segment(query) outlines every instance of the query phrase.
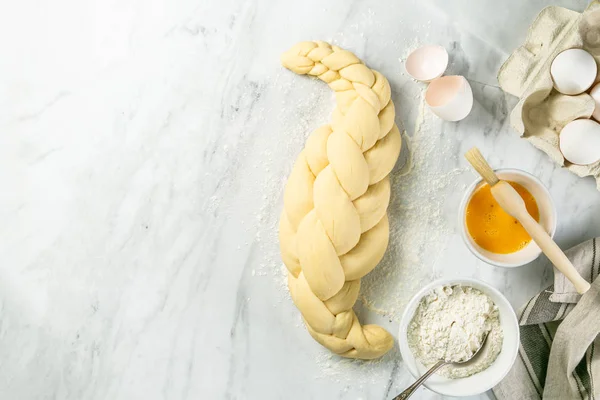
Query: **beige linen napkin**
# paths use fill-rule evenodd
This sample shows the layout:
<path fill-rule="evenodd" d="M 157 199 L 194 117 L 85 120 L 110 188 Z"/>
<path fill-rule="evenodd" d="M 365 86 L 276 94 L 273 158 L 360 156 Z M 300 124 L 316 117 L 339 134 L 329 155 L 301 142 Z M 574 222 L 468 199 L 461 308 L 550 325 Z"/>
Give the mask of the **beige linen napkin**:
<path fill-rule="evenodd" d="M 540 399 L 563 400 L 600 400 L 600 278 L 600 258 L 599 237 L 569 249 L 566 254 L 583 277 L 593 282 L 589 291 L 583 296 L 578 295 L 573 287 L 562 274 L 555 270 L 555 283 L 528 301 L 518 313 L 520 327 L 521 341 L 519 351 L 515 364 L 507 376 L 493 390 L 498 400 L 531 400 Z"/>

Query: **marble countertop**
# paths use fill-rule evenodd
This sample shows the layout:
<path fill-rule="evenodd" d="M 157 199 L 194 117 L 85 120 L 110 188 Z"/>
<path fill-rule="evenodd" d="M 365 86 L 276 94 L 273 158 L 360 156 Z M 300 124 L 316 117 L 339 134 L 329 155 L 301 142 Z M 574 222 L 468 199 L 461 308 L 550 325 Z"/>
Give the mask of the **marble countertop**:
<path fill-rule="evenodd" d="M 0 185 L 0 341 L 0 399 L 388 399 L 413 381 L 395 349 L 381 360 L 367 363 L 337 359 L 308 336 L 285 288 L 285 274 L 278 254 L 277 227 L 285 181 L 308 133 L 329 119 L 334 97 L 322 83 L 290 73 L 279 65 L 279 54 L 299 40 L 324 39 L 351 50 L 390 79 L 399 123 L 403 123 L 405 150 L 393 174 L 390 247 L 382 265 L 364 280 L 363 292 L 356 308 L 363 321 L 377 321 L 396 335 L 403 307 L 420 286 L 436 277 L 477 277 L 500 289 L 516 308 L 551 281 L 552 272 L 542 259 L 520 269 L 501 269 L 486 265 L 470 254 L 458 235 L 456 211 L 466 185 L 476 179 L 461 156 L 470 146 L 478 145 L 496 167 L 520 168 L 535 174 L 549 187 L 560 215 L 556 238 L 563 249 L 600 233 L 600 195 L 591 179 L 581 179 L 558 167 L 509 128 L 507 116 L 516 100 L 499 90 L 495 77 L 501 62 L 520 44 L 532 19 L 547 4 L 543 1 L 389 0 L 368 2 L 324 1 L 136 0 L 99 2 L 72 0 L 41 2 L 30 0 L 3 5 L 0 15 Z M 442 44 L 451 54 L 449 71 L 469 78 L 476 101 L 470 117 L 459 123 L 442 123 L 423 108 L 422 87 L 403 73 L 402 62 L 409 50 L 426 43 Z M 554 1 L 581 12 L 586 1 Z M 421 388 L 415 399 L 439 399 L 437 394 Z"/>

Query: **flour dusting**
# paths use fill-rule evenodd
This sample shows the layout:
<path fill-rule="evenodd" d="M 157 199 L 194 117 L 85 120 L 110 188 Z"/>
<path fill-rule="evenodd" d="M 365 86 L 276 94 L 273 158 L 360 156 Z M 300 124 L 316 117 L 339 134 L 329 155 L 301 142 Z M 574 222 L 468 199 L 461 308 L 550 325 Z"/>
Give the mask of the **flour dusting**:
<path fill-rule="evenodd" d="M 441 134 L 443 122 L 426 110 L 422 91 L 415 88 L 404 90 L 402 100 L 420 103 L 416 117 L 409 115 L 412 125 L 403 135 L 403 149 L 396 167 L 391 174 L 392 196 L 388 210 L 390 222 L 390 236 L 388 248 L 383 260 L 372 272 L 362 279 L 361 293 L 356 306 L 357 312 L 368 310 L 389 320 L 390 324 L 398 321 L 409 299 L 425 281 L 437 275 L 441 255 L 452 230 L 445 220 L 443 210 L 448 193 L 456 191 L 457 178 L 465 169 L 456 169 L 456 151 Z M 261 142 L 255 168 L 263 171 L 263 179 L 255 185 L 262 191 L 263 204 L 254 221 L 261 264 L 252 271 L 253 279 L 269 274 L 281 289 L 276 303 L 291 303 L 287 288 L 286 271 L 279 254 L 277 232 L 285 182 L 295 160 L 310 132 L 329 120 L 335 102 L 328 99 L 334 96 L 327 86 L 312 79 L 294 77 L 286 70 L 272 78 L 272 87 L 278 89 L 280 102 L 278 110 L 261 110 L 266 115 L 277 115 L 271 121 L 280 127 L 281 135 Z M 315 378 L 347 383 L 349 376 L 361 376 L 361 382 L 371 385 L 390 381 L 389 372 L 397 370 L 400 357 L 397 347 L 378 360 L 362 361 L 344 359 L 321 348 L 316 351 L 316 363 L 321 369 Z M 343 48 L 347 42 L 353 44 L 353 48 L 359 47 L 360 28 L 335 35 L 333 42 Z M 392 47 L 397 47 L 403 59 L 420 44 L 415 40 L 409 44 L 392 42 Z M 295 324 L 303 330 L 300 313 Z M 408 78 L 402 78 L 393 86 L 401 86 Z M 408 105 L 396 102 L 397 110 Z M 376 65 L 377 55 L 370 55 Z M 403 76 L 403 67 L 396 70 Z M 394 334 L 393 327 L 384 326 Z M 286 164 L 278 161 L 287 159 Z M 398 117 L 406 119 L 406 114 Z"/>
<path fill-rule="evenodd" d="M 399 171 L 393 171 L 391 175 L 392 187 L 392 197 L 388 212 L 390 220 L 390 240 L 386 255 L 378 267 L 362 280 L 361 294 L 359 298 L 367 308 L 394 321 L 398 321 L 407 303 L 424 281 L 437 278 L 441 256 L 453 228 L 447 224 L 443 212 L 447 193 L 457 186 L 457 178 L 465 169 L 454 168 L 447 171 L 447 165 L 440 160 L 452 159 L 453 155 L 447 145 L 441 140 L 439 130 L 440 121 L 425 109 L 424 99 L 421 99 L 419 110 L 414 123 L 414 132 L 411 138 L 406 132 L 403 136 L 403 152 L 408 151 L 407 160 Z"/>
<path fill-rule="evenodd" d="M 260 208 L 254 215 L 254 220 L 240 222 L 248 230 L 254 230 L 259 262 L 249 275 L 254 279 L 269 275 L 278 287 L 276 303 L 292 304 L 287 287 L 287 270 L 282 261 L 279 249 L 278 232 L 279 217 L 282 209 L 284 187 L 293 165 L 307 138 L 313 130 L 329 121 L 331 112 L 335 104 L 333 100 L 334 95 L 326 85 L 315 79 L 300 77 L 289 71 L 282 69 L 271 77 L 271 89 L 265 92 L 276 99 L 271 99 L 277 110 L 261 107 L 254 112 L 267 116 L 275 116 L 269 119 L 272 129 L 279 130 L 282 134 L 258 136 L 255 148 L 257 153 L 252 166 L 256 173 L 251 175 L 255 180 L 251 186 L 261 200 Z M 298 312 L 298 326 L 303 325 Z"/>
<path fill-rule="evenodd" d="M 394 347 L 393 349 L 381 358 L 374 360 L 359 360 L 342 358 L 324 349 L 317 354 L 316 359 L 316 363 L 320 366 L 319 373 L 315 378 L 338 383 L 348 382 L 348 377 L 358 374 L 364 379 L 360 381 L 369 385 L 375 385 L 381 382 L 386 382 L 389 378 L 389 371 L 394 363 L 397 363 L 400 357 L 398 348 Z"/>

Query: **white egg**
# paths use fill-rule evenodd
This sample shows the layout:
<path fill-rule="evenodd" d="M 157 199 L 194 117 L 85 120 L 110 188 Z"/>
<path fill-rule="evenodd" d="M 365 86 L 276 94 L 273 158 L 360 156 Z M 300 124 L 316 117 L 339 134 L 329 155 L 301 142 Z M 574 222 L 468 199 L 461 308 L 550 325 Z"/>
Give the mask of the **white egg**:
<path fill-rule="evenodd" d="M 440 118 L 449 121 L 458 121 L 464 119 L 471 111 L 473 104 L 473 97 L 472 90 L 467 80 L 461 76 L 444 76 L 431 82 L 428 87 L 425 96 L 425 100 L 431 111 Z"/>
<path fill-rule="evenodd" d="M 561 130 L 559 138 L 560 140 L 560 149 L 565 159 L 574 164 L 583 165 L 588 165 L 596 162 L 600 160 L 600 124 L 592 120 L 586 119 L 575 120 L 569 123 Z"/>
<path fill-rule="evenodd" d="M 439 77 L 444 73 L 448 64 L 448 54 L 444 47 L 434 45 L 430 45 L 419 48 L 411 53 L 406 60 L 405 67 L 408 74 L 413 78 L 420 81 L 427 82 Z"/>
<path fill-rule="evenodd" d="M 563 94 L 570 95 L 577 95 L 582 93 L 591 87 L 596 77 L 597 71 L 597 66 L 595 60 L 587 51 L 580 49 L 569 49 L 559 53 L 552 62 L 550 70 L 555 89 Z"/>
<path fill-rule="evenodd" d="M 595 120 L 600 121 L 600 83 L 595 85 L 592 89 L 590 93 L 595 102 L 595 109 L 592 115 Z"/>

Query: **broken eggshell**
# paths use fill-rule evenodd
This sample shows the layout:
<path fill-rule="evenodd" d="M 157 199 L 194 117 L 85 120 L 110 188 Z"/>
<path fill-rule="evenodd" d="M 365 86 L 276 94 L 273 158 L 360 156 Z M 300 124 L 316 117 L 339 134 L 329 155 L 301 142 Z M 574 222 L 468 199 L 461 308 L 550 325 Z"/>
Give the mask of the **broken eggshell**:
<path fill-rule="evenodd" d="M 408 57 L 405 64 L 406 71 L 413 79 L 424 82 L 429 82 L 441 76 L 446 70 L 448 63 L 448 53 L 444 47 L 436 45 L 427 45 L 419 48 L 413 51 Z"/>
<path fill-rule="evenodd" d="M 445 76 L 435 80 L 429 84 L 425 96 L 425 101 L 433 113 L 442 119 L 449 121 L 458 121 L 464 119 L 471 111 L 473 104 L 473 97 L 472 90 L 467 80 L 462 76 Z"/>

